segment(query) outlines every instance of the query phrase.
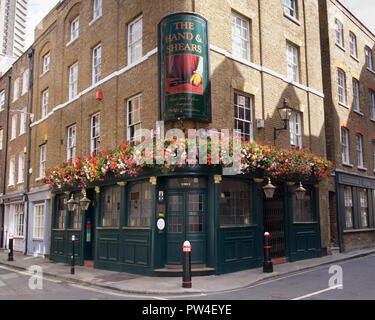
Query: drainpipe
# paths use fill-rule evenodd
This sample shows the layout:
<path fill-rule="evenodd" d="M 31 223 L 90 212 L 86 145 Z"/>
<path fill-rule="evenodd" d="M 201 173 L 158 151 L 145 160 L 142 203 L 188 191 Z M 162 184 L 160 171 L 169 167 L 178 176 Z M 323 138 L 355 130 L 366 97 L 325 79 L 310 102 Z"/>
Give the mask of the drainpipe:
<path fill-rule="evenodd" d="M 6 123 L 5 140 L 3 137 L 3 141 L 5 141 L 4 158 L 5 159 L 4 164 L 3 188 L 2 192 L 4 196 L 6 192 L 7 167 L 8 140 L 9 136 L 9 114 L 10 106 L 11 84 L 11 74 L 9 74 L 8 77 L 8 85 L 7 96 L 6 117 Z M 6 239 L 4 239 L 4 234 L 5 212 L 5 204 L 3 203 L 1 204 L 2 214 L 2 220 L 1 224 L 2 228 L 1 237 L 1 247 L 6 247 L 6 242 L 5 244 Z"/>
<path fill-rule="evenodd" d="M 25 240 L 26 238 L 25 245 L 25 250 L 24 254 L 27 255 L 28 247 L 28 242 L 29 236 L 28 238 L 29 220 L 29 197 L 28 197 L 30 189 L 30 174 L 31 152 L 31 136 L 32 130 L 31 123 L 31 119 L 29 116 L 28 127 L 28 140 L 27 151 L 26 180 L 26 189 L 25 193 L 26 207 L 26 218 L 25 235 L 26 233 Z M 32 48 L 28 54 L 29 62 L 29 85 L 30 99 L 29 110 L 28 112 L 30 117 L 33 112 L 33 84 L 34 62 L 34 48 Z"/>

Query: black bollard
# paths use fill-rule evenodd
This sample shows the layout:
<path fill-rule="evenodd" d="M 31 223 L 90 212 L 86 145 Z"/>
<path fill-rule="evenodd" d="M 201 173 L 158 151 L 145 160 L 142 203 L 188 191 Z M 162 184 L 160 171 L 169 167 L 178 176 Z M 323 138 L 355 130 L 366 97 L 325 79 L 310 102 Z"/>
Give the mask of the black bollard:
<path fill-rule="evenodd" d="M 191 245 L 189 241 L 185 241 L 183 245 L 183 262 L 182 283 L 182 287 L 186 288 L 190 288 L 192 287 L 191 274 Z"/>
<path fill-rule="evenodd" d="M 272 262 L 270 258 L 270 251 L 271 247 L 269 244 L 270 234 L 267 232 L 265 232 L 264 235 L 264 253 L 263 272 L 266 273 L 272 273 L 273 271 L 273 266 Z"/>
<path fill-rule="evenodd" d="M 71 274 L 75 274 L 75 268 L 74 253 L 74 249 L 75 237 L 76 236 L 72 235 L 72 249 L 71 264 Z"/>
<path fill-rule="evenodd" d="M 13 234 L 9 234 L 9 247 L 8 245 L 9 250 L 8 257 L 8 261 L 14 261 L 13 256 L 13 241 L 14 237 Z"/>

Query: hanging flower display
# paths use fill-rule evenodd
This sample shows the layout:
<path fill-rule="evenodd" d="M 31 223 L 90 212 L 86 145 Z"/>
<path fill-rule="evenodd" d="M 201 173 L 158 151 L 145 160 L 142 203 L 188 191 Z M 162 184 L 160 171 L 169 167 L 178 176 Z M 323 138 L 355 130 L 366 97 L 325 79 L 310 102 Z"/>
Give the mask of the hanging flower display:
<path fill-rule="evenodd" d="M 233 167 L 234 163 L 238 164 L 240 174 L 253 174 L 265 177 L 270 177 L 275 180 L 298 181 L 312 180 L 318 182 L 324 179 L 333 172 L 334 167 L 332 162 L 326 160 L 322 157 L 315 155 L 308 150 L 286 149 L 265 144 L 240 140 L 238 141 L 218 135 L 217 137 L 203 140 L 201 144 L 199 139 L 194 139 L 194 143 L 187 137 L 178 139 L 177 137 L 166 139 L 162 142 L 151 139 L 142 142 L 142 146 L 131 143 L 122 144 L 111 150 L 103 150 L 96 155 L 75 159 L 71 162 L 65 162 L 58 166 L 47 169 L 42 182 L 48 184 L 53 189 L 59 189 L 72 187 L 85 188 L 95 185 L 106 178 L 120 178 L 135 177 L 145 168 L 157 168 L 163 173 L 180 168 L 205 164 L 210 166 Z"/>

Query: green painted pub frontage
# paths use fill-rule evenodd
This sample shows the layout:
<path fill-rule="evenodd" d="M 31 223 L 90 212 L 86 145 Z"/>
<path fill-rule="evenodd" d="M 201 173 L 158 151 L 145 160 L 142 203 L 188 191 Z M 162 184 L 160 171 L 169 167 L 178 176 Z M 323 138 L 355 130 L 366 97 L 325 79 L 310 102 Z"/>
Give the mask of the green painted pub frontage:
<path fill-rule="evenodd" d="M 117 181 L 109 179 L 96 186 L 85 190 L 90 203 L 87 210 L 81 210 L 79 204 L 83 197 L 82 190 L 54 191 L 52 199 L 51 249 L 50 259 L 56 262 L 69 263 L 72 253 L 72 236 L 75 236 L 74 250 L 76 264 L 83 265 L 87 261 L 92 261 L 95 268 L 155 276 L 159 275 L 159 270 L 182 267 L 182 243 L 188 239 L 192 245 L 192 267 L 207 268 L 217 275 L 263 266 L 263 235 L 266 230 L 271 233 L 271 257 L 294 261 L 322 256 L 321 246 L 318 193 L 318 186 L 303 184 L 306 190 L 304 200 L 298 200 L 294 192 L 298 184 L 288 183 L 278 184 L 273 199 L 266 199 L 263 191 L 264 181 L 248 175 L 225 176 L 221 174 L 221 168 L 206 168 L 180 169 L 168 174 L 155 173 L 149 174 L 144 173 L 133 179 Z M 77 203 L 70 212 L 68 209 L 68 201 Z"/>

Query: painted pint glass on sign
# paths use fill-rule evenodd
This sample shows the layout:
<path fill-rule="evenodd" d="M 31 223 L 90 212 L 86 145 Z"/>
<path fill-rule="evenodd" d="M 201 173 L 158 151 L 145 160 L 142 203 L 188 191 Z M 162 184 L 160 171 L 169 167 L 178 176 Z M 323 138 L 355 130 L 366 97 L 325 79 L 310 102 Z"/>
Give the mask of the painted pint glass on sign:
<path fill-rule="evenodd" d="M 209 54 L 207 21 L 200 16 L 192 13 L 179 13 L 165 16 L 159 24 L 159 64 L 160 86 L 160 107 L 162 120 L 173 120 L 182 115 L 184 119 L 193 119 L 211 122 L 210 80 L 209 82 Z"/>

